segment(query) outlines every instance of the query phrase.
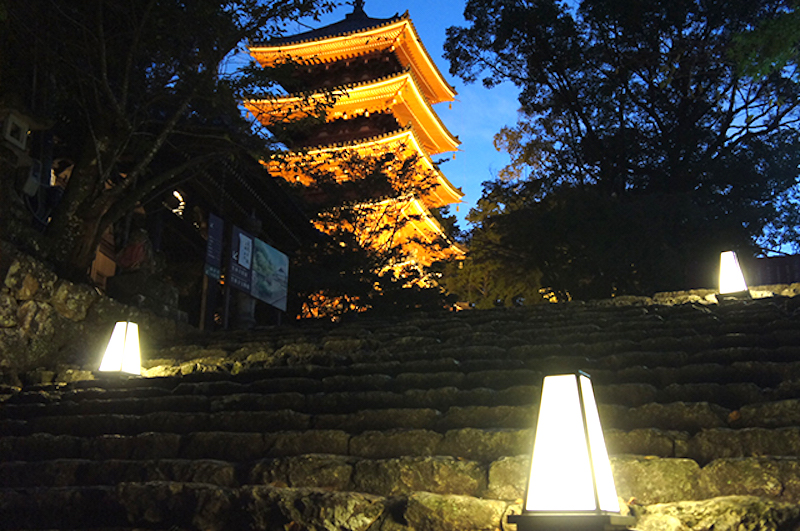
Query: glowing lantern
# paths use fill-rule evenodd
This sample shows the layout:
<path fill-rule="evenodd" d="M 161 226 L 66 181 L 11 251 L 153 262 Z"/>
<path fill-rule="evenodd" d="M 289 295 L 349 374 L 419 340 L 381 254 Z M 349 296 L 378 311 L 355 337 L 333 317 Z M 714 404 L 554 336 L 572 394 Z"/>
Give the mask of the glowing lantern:
<path fill-rule="evenodd" d="M 535 529 L 596 529 L 623 528 L 635 522 L 632 517 L 621 515 L 613 478 L 590 378 L 583 373 L 546 376 L 544 380 L 532 456 L 530 473 L 523 514 L 509 516 L 509 522 L 517 524 L 520 531 Z"/>
<path fill-rule="evenodd" d="M 141 366 L 138 331 L 138 324 L 131 322 L 117 322 L 113 331 L 99 369 L 101 371 L 107 371 L 124 372 L 137 375 L 141 375 Z"/>
<path fill-rule="evenodd" d="M 745 281 L 736 255 L 734 251 L 721 252 L 720 259 L 719 286 L 719 294 L 727 294 L 749 292 Z"/>

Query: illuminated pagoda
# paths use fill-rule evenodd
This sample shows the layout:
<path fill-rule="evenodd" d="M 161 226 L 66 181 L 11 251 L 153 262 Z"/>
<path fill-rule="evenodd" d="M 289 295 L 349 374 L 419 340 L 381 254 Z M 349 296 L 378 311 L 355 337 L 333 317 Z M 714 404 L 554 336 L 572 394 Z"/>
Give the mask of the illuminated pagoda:
<path fill-rule="evenodd" d="M 336 163 L 351 153 L 364 157 L 392 154 L 400 160 L 415 160 L 407 191 L 396 197 L 361 197 L 357 199 L 359 215 L 370 220 L 362 226 L 376 227 L 376 223 L 396 228 L 371 239 L 367 233 L 357 235 L 372 246 L 399 246 L 416 264 L 429 265 L 436 260 L 463 257 L 464 250 L 448 237 L 430 210 L 460 202 L 463 193 L 446 179 L 431 156 L 456 151 L 460 142 L 449 132 L 431 106 L 437 103 L 454 101 L 455 90 L 446 82 L 422 44 L 407 12 L 387 19 L 369 18 L 363 10 L 363 1 L 355 0 L 353 11 L 343 20 L 315 30 L 250 46 L 250 53 L 262 67 L 271 68 L 294 64 L 294 75 L 283 86 L 288 96 L 245 101 L 244 105 L 266 127 L 273 128 L 317 114 L 320 105 L 326 105 L 325 117 L 300 134 L 290 135 L 290 153 L 267 164 L 271 173 L 308 186 L 314 180 L 307 174 L 312 166 L 319 168 L 321 160 L 326 171 L 340 182 L 348 180 L 348 171 Z M 319 219 L 318 226 L 325 230 L 326 220 Z"/>

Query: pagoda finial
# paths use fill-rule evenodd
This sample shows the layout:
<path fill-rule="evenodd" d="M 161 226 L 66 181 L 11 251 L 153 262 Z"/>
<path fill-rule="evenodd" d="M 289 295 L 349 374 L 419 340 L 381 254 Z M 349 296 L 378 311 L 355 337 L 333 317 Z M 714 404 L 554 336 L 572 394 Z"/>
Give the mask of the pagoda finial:
<path fill-rule="evenodd" d="M 353 11 L 352 15 L 359 15 L 366 16 L 364 9 L 364 0 L 353 0 Z"/>

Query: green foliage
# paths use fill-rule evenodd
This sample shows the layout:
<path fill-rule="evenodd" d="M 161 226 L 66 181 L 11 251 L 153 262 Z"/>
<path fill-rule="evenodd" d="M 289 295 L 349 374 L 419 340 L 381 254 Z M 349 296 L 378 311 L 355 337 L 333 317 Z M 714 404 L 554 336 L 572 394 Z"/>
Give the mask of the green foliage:
<path fill-rule="evenodd" d="M 353 151 L 312 155 L 276 157 L 284 173 L 302 176 L 299 181 L 286 184 L 308 214 L 312 216 L 325 235 L 323 241 L 313 242 L 299 250 L 292 264 L 291 288 L 298 296 L 292 313 L 307 317 L 337 318 L 352 312 L 391 312 L 425 309 L 442 309 L 448 305 L 448 298 L 426 269 L 421 267 L 411 254 L 413 249 L 436 252 L 450 244 L 446 241 L 427 241 L 420 238 L 409 239 L 404 228 L 418 218 L 405 212 L 405 201 L 414 196 L 424 196 L 431 178 L 419 172 L 416 159 L 404 156 L 401 149 L 365 156 Z"/>
<path fill-rule="evenodd" d="M 742 75 L 742 67 L 734 62 L 738 43 L 750 38 L 752 28 L 775 30 L 771 25 L 758 26 L 770 13 L 777 26 L 793 25 L 793 4 L 780 0 L 717 2 L 658 0 L 584 0 L 577 5 L 550 0 L 516 1 L 469 0 L 464 13 L 469 26 L 449 28 L 445 47 L 452 73 L 468 81 L 482 80 L 487 87 L 510 80 L 520 88 L 521 111 L 518 125 L 502 129 L 495 144 L 510 153 L 513 163 L 501 172 L 499 180 L 488 185 L 481 214 L 490 222 L 475 227 L 472 237 L 491 229 L 504 263 L 541 271 L 543 284 L 566 296 L 593 297 L 697 287 L 710 255 L 728 247 L 756 253 L 757 244 L 784 245 L 796 242 L 797 230 L 791 230 L 791 197 L 796 197 L 800 139 L 796 126 L 800 91 L 794 75 L 796 55 L 782 55 L 782 68 L 760 77 Z"/>
<path fill-rule="evenodd" d="M 3 48 L 0 93 L 23 95 L 32 112 L 56 122 L 56 156 L 75 163 L 65 192 L 46 229 L 48 260 L 57 264 L 62 273 L 72 278 L 84 275 L 103 232 L 143 201 L 179 180 L 190 178 L 209 163 L 246 155 L 248 151 L 264 147 L 261 140 L 254 138 L 237 107 L 242 86 L 223 73 L 224 62 L 248 39 L 262 40 L 281 35 L 287 22 L 331 8 L 327 0 L 213 0 L 193 3 L 180 0 L 151 0 L 136 2 L 121 0 L 32 0 L 6 3 L 8 17 L 2 30 Z"/>
<path fill-rule="evenodd" d="M 498 215 L 516 208 L 519 196 L 513 185 L 503 186 L 493 186 L 487 183 L 484 193 L 476 208 L 472 209 L 467 219 L 474 227 L 466 243 L 469 250 L 467 257 L 463 260 L 438 265 L 441 275 L 441 283 L 459 302 L 466 303 L 475 308 L 490 308 L 500 306 L 532 305 L 544 302 L 542 291 L 541 272 L 534 267 L 530 267 L 513 254 L 515 250 L 505 240 L 499 229 Z"/>
<path fill-rule="evenodd" d="M 797 78 L 797 73 L 795 68 L 800 50 L 800 13 L 796 11 L 798 6 L 796 1 L 790 3 L 782 9 L 778 9 L 768 14 L 753 27 L 735 36 L 733 42 L 730 55 L 738 65 L 742 74 L 756 78 L 768 76 L 787 68 L 792 68 L 792 77 Z"/>

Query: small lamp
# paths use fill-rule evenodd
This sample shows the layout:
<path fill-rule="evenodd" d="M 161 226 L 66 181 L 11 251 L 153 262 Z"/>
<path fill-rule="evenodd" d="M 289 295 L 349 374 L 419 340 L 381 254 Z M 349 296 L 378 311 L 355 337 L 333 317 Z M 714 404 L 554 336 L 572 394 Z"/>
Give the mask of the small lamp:
<path fill-rule="evenodd" d="M 508 521 L 517 525 L 519 531 L 546 529 L 594 530 L 623 529 L 634 523 L 635 518 L 621 515 L 615 486 L 590 378 L 583 372 L 569 374 L 551 375 L 544 378 L 526 496 L 522 514 L 509 516 Z"/>
<path fill-rule="evenodd" d="M 131 322 L 117 322 L 113 331 L 99 369 L 100 371 L 109 372 L 123 372 L 137 375 L 141 375 L 141 364 L 138 331 L 138 324 Z"/>
<path fill-rule="evenodd" d="M 736 253 L 733 251 L 726 251 L 721 253 L 720 258 L 719 283 L 719 293 L 722 299 L 747 299 L 751 297 L 741 269 Z"/>

